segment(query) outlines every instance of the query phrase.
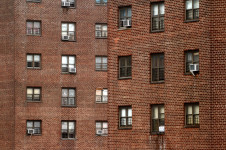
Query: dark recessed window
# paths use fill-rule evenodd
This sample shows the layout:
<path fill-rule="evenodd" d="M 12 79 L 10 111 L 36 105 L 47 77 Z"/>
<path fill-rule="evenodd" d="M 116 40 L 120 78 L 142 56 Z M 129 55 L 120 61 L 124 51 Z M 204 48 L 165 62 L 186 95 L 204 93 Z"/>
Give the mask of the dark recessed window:
<path fill-rule="evenodd" d="M 41 121 L 39 120 L 28 120 L 27 123 L 27 135 L 34 135 L 41 134 Z"/>
<path fill-rule="evenodd" d="M 69 8 L 67 7 L 71 8 L 69 7 L 74 8 L 75 6 L 75 0 L 61 0 L 62 4 L 62 7 Z"/>
<path fill-rule="evenodd" d="M 96 124 L 96 135 L 103 136 L 104 135 L 108 135 L 108 122 L 106 121 L 97 121 Z"/>
<path fill-rule="evenodd" d="M 107 38 L 107 24 L 96 24 L 95 27 L 95 37 L 98 38 Z"/>
<path fill-rule="evenodd" d="M 37 100 L 37 102 L 41 100 L 41 88 L 39 87 L 27 87 L 27 101 L 31 101 L 29 102 L 33 101 L 36 102 Z"/>
<path fill-rule="evenodd" d="M 119 9 L 119 28 L 131 28 L 132 24 L 132 12 L 131 7 L 122 7 L 120 8 Z"/>
<path fill-rule="evenodd" d="M 152 75 L 151 81 L 154 82 L 164 81 L 164 55 L 163 53 L 159 53 L 157 54 L 151 54 L 151 75 L 152 73 L 151 77 Z"/>
<path fill-rule="evenodd" d="M 75 100 L 76 96 L 75 98 L 76 93 L 74 88 L 62 88 L 62 106 L 75 106 L 75 101 L 76 99 Z"/>
<path fill-rule="evenodd" d="M 41 64 L 41 55 L 37 54 L 27 54 L 27 68 L 40 68 Z"/>
<path fill-rule="evenodd" d="M 74 139 L 75 137 L 75 121 L 62 121 L 61 123 L 62 127 L 61 128 L 62 138 L 65 139 Z"/>
<path fill-rule="evenodd" d="M 131 56 L 120 56 L 119 59 L 119 78 L 131 78 L 132 76 L 132 63 Z"/>
<path fill-rule="evenodd" d="M 97 90 L 96 88 L 96 102 L 99 103 L 107 103 L 108 101 L 108 89 L 102 89 L 98 88 Z"/>
<path fill-rule="evenodd" d="M 26 22 L 27 26 L 27 35 L 41 35 L 41 22 L 39 21 L 28 21 Z"/>
<path fill-rule="evenodd" d="M 96 56 L 95 60 L 96 66 L 96 71 L 106 71 L 107 69 L 107 56 Z"/>
<path fill-rule="evenodd" d="M 190 74 L 191 65 L 196 67 L 197 71 L 196 72 L 200 71 L 199 70 L 199 51 L 197 50 L 193 50 L 195 51 L 186 51 L 185 54 L 185 72 L 186 74 Z"/>
<path fill-rule="evenodd" d="M 62 55 L 62 68 L 61 66 L 62 73 L 76 73 L 76 67 L 75 63 L 76 59 L 75 61 L 76 57 L 74 56 L 68 56 L 64 55 L 63 57 Z"/>
<path fill-rule="evenodd" d="M 153 105 L 151 106 L 152 112 L 151 110 L 152 114 L 151 116 L 152 116 L 151 122 L 152 120 L 151 125 L 152 123 L 152 133 L 155 134 L 163 134 L 165 131 L 165 116 L 164 105 Z"/>
<path fill-rule="evenodd" d="M 186 104 L 185 105 L 185 115 L 186 113 L 185 120 L 185 126 L 188 127 L 199 127 L 199 103 L 188 103 Z"/>
<path fill-rule="evenodd" d="M 122 128 L 132 128 L 132 108 L 131 106 L 128 106 L 124 107 L 119 107 L 119 115 L 120 117 L 119 120 L 120 118 L 119 123 L 119 127 Z"/>
<path fill-rule="evenodd" d="M 75 23 L 62 23 L 62 40 L 65 41 L 75 41 L 76 40 L 75 35 Z"/>
<path fill-rule="evenodd" d="M 151 27 L 151 31 L 163 31 L 164 29 L 164 15 L 165 13 L 164 2 L 160 2 L 156 3 L 152 3 L 151 6 L 151 18 L 152 16 L 151 22 L 152 20 Z"/>
<path fill-rule="evenodd" d="M 186 10 L 186 14 L 185 17 L 186 15 L 186 20 L 198 20 L 199 18 L 199 0 L 186 0 L 185 3 Z"/>

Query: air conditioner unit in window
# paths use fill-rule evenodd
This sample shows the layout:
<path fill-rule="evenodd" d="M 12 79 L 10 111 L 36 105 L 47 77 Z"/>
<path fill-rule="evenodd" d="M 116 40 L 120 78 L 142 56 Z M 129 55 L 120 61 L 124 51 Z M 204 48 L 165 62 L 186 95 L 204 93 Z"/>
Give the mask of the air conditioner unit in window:
<path fill-rule="evenodd" d="M 69 40 L 69 36 L 62 36 L 62 40 L 68 41 Z"/>
<path fill-rule="evenodd" d="M 27 129 L 27 133 L 32 135 L 33 133 L 34 135 L 34 129 Z"/>
<path fill-rule="evenodd" d="M 131 20 L 127 19 L 128 20 L 122 20 L 122 23 L 123 27 L 131 27 Z"/>
<path fill-rule="evenodd" d="M 70 7 L 70 2 L 62 2 L 62 7 Z"/>
<path fill-rule="evenodd" d="M 76 73 L 76 68 L 69 68 L 69 73 Z"/>
<path fill-rule="evenodd" d="M 100 135 L 104 134 L 103 133 L 103 131 L 101 130 L 97 130 L 97 134 Z"/>
<path fill-rule="evenodd" d="M 199 64 L 190 64 L 189 68 L 191 72 L 194 72 L 199 71 Z"/>

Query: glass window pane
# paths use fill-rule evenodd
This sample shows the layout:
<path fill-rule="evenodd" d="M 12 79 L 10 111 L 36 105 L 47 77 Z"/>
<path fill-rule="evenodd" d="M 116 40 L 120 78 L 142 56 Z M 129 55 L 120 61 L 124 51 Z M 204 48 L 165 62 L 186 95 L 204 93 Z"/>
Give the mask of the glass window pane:
<path fill-rule="evenodd" d="M 33 61 L 33 59 L 32 55 L 27 55 L 27 61 Z"/>
<path fill-rule="evenodd" d="M 33 94 L 33 89 L 31 88 L 27 88 L 27 94 Z"/>
<path fill-rule="evenodd" d="M 104 62 L 102 63 L 107 63 L 107 57 L 103 57 L 102 61 Z"/>
<path fill-rule="evenodd" d="M 75 90 L 73 89 L 69 89 L 69 97 L 75 97 Z"/>
<path fill-rule="evenodd" d="M 69 56 L 69 64 L 75 64 L 75 57 L 73 56 Z"/>
<path fill-rule="evenodd" d="M 27 121 L 27 126 L 28 128 L 32 128 L 33 126 L 33 121 Z"/>
<path fill-rule="evenodd" d="M 132 125 L 132 118 L 128 118 L 128 125 Z"/>
<path fill-rule="evenodd" d="M 75 31 L 75 25 L 73 24 L 69 24 L 69 31 Z"/>
<path fill-rule="evenodd" d="M 74 122 L 69 122 L 69 129 L 74 129 Z"/>
<path fill-rule="evenodd" d="M 96 90 L 96 95 L 102 95 L 102 90 Z"/>
<path fill-rule="evenodd" d="M 101 128 L 101 122 L 96 122 L 96 128 Z"/>
<path fill-rule="evenodd" d="M 194 108 L 194 114 L 199 114 L 199 105 L 195 105 Z"/>
<path fill-rule="evenodd" d="M 164 67 L 164 55 L 160 55 L 159 60 L 159 66 L 160 68 Z"/>
<path fill-rule="evenodd" d="M 194 9 L 200 8 L 199 7 L 199 0 L 194 0 Z"/>
<path fill-rule="evenodd" d="M 158 15 L 158 4 L 155 4 L 152 6 L 153 10 L 153 15 L 155 15 L 153 16 Z"/>
<path fill-rule="evenodd" d="M 62 89 L 62 97 L 68 97 L 68 90 L 66 89 Z"/>
<path fill-rule="evenodd" d="M 97 25 L 95 26 L 96 30 L 101 30 L 101 25 Z"/>
<path fill-rule="evenodd" d="M 40 127 L 40 122 L 39 121 L 35 121 L 34 123 L 34 127 Z"/>
<path fill-rule="evenodd" d="M 27 28 L 32 28 L 33 27 L 33 23 L 31 22 L 27 22 Z"/>
<path fill-rule="evenodd" d="M 160 6 L 160 14 L 165 14 L 165 12 L 164 3 L 161 3 Z"/>
<path fill-rule="evenodd" d="M 160 107 L 160 113 L 164 113 L 164 107 Z"/>
<path fill-rule="evenodd" d="M 192 106 L 190 104 L 187 108 L 187 112 L 188 114 L 192 114 Z"/>
<path fill-rule="evenodd" d="M 127 16 L 130 17 L 132 16 L 132 13 L 131 8 L 129 8 L 127 9 L 128 13 Z"/>
<path fill-rule="evenodd" d="M 62 56 L 62 64 L 67 64 L 67 56 Z"/>
<path fill-rule="evenodd" d="M 121 125 L 126 125 L 126 118 L 121 118 L 120 126 Z"/>
<path fill-rule="evenodd" d="M 125 13 L 125 9 L 123 8 L 121 9 L 120 10 L 120 18 L 123 19 L 124 18 L 126 14 Z"/>
<path fill-rule="evenodd" d="M 106 122 L 103 123 L 103 128 L 108 128 L 108 123 Z"/>
<path fill-rule="evenodd" d="M 67 122 L 62 122 L 62 129 L 67 129 Z"/>
<path fill-rule="evenodd" d="M 40 60 L 40 55 L 34 55 L 34 61 L 39 62 Z"/>
<path fill-rule="evenodd" d="M 103 25 L 102 28 L 103 31 L 107 31 L 107 25 Z"/>
<path fill-rule="evenodd" d="M 106 96 L 108 95 L 108 90 L 106 89 L 103 90 L 103 95 Z"/>
<path fill-rule="evenodd" d="M 101 63 L 101 57 L 96 57 L 96 63 Z"/>
<path fill-rule="evenodd" d="M 153 119 L 158 119 L 158 107 L 153 107 L 153 114 L 152 115 Z"/>
<path fill-rule="evenodd" d="M 126 117 L 126 109 L 121 109 L 121 117 Z"/>
<path fill-rule="evenodd" d="M 67 24 L 66 23 L 62 23 L 62 31 L 67 31 Z"/>
<path fill-rule="evenodd" d="M 40 94 L 40 89 L 34 89 L 34 94 Z"/>
<path fill-rule="evenodd" d="M 107 4 L 107 0 L 103 0 L 105 4 L 106 2 Z"/>
<path fill-rule="evenodd" d="M 187 53 L 187 61 L 192 62 L 192 53 Z"/>
<path fill-rule="evenodd" d="M 198 53 L 194 53 L 194 62 L 199 62 L 199 53 L 197 52 Z"/>
<path fill-rule="evenodd" d="M 128 117 L 132 117 L 132 109 L 130 109 L 132 108 L 128 109 Z"/>
<path fill-rule="evenodd" d="M 192 9 L 192 0 L 186 0 L 186 7 L 187 11 L 188 9 Z"/>
<path fill-rule="evenodd" d="M 40 28 L 40 22 L 34 22 L 34 28 Z"/>

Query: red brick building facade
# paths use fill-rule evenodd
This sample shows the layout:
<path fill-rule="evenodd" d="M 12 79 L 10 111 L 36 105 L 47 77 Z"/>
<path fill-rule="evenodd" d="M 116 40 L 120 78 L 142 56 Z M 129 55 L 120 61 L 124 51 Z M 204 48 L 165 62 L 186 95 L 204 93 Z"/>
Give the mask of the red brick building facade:
<path fill-rule="evenodd" d="M 226 69 L 225 65 L 226 35 L 225 10 L 226 2 L 222 0 L 176 0 L 172 1 L 148 0 L 109 0 L 106 6 L 106 0 L 40 0 L 0 0 L 0 105 L 1 111 L 0 120 L 0 149 L 7 150 L 16 149 L 20 150 L 41 149 L 67 150 L 74 149 L 103 149 L 138 150 L 149 149 L 153 150 L 164 149 L 177 150 L 200 149 L 204 150 L 215 149 L 226 149 L 225 88 Z M 190 64 L 200 69 L 191 73 Z M 106 69 L 106 58 L 108 62 Z"/>

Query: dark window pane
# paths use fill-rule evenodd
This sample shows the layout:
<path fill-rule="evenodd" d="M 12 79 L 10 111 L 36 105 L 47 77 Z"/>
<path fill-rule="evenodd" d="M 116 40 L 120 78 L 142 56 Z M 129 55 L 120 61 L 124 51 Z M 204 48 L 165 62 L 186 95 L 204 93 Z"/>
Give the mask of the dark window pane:
<path fill-rule="evenodd" d="M 34 67 L 40 68 L 38 67 L 40 67 L 40 63 L 38 62 L 34 62 Z"/>
<path fill-rule="evenodd" d="M 152 123 L 152 131 L 154 132 L 158 132 L 159 125 L 158 124 L 158 120 L 154 120 L 153 118 Z"/>
<path fill-rule="evenodd" d="M 160 68 L 159 71 L 159 80 L 164 80 L 164 68 Z"/>
<path fill-rule="evenodd" d="M 152 30 L 159 30 L 159 18 L 152 18 Z"/>
<path fill-rule="evenodd" d="M 130 77 L 132 73 L 131 71 L 131 67 L 127 67 L 127 75 L 126 76 Z"/>
<path fill-rule="evenodd" d="M 32 62 L 27 62 L 27 67 L 33 67 L 32 64 Z"/>
<path fill-rule="evenodd" d="M 193 19 L 193 15 L 192 10 L 186 10 L 186 20 L 190 20 Z"/>
<path fill-rule="evenodd" d="M 152 68 L 152 81 L 158 81 L 158 68 L 154 68 L 153 70 Z"/>

